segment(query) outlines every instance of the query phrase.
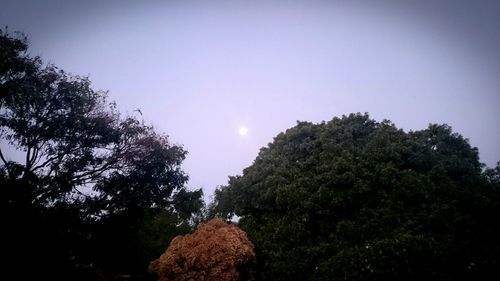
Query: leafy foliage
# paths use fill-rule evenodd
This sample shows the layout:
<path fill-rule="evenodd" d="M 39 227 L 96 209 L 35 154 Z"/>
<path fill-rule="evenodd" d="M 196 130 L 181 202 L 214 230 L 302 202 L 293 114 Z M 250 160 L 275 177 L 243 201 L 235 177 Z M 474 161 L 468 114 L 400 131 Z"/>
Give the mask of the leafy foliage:
<path fill-rule="evenodd" d="M 499 168 L 489 169 L 483 173 L 476 148 L 471 148 L 468 141 L 445 125 L 430 125 L 428 129 L 407 133 L 397 128 L 390 121 L 376 122 L 366 114 L 353 114 L 318 124 L 303 122 L 279 135 L 266 147 L 262 149 L 252 165 L 243 171 L 243 175 L 230 177 L 228 185 L 217 189 L 211 213 L 221 217 L 241 216 L 239 224 L 254 242 L 262 280 L 420 280 L 424 278 L 435 280 L 479 279 L 496 280 L 500 277 L 498 264 L 500 255 L 499 228 L 497 222 L 500 218 L 500 191 L 498 183 Z"/>
<path fill-rule="evenodd" d="M 158 274 L 160 281 L 202 280 L 211 281 L 228 281 L 239 280 L 240 276 L 239 269 L 255 259 L 255 255 L 253 251 L 253 245 L 248 239 L 245 233 L 235 225 L 226 223 L 220 219 L 213 219 L 205 223 L 199 224 L 195 232 L 191 234 L 174 238 L 165 253 L 160 256 L 160 258 L 152 262 L 149 267 L 150 271 Z"/>
<path fill-rule="evenodd" d="M 187 152 L 180 146 L 171 144 L 167 136 L 158 132 L 134 116 L 121 117 L 115 104 L 108 101 L 105 92 L 94 90 L 88 78 L 71 75 L 53 65 L 44 66 L 39 57 L 29 57 L 27 41 L 24 36 L 0 31 L 0 137 L 2 144 L 0 151 L 0 180 L 2 188 L 2 206 L 6 207 L 8 238 L 12 246 L 7 252 L 13 256 L 34 252 L 34 259 L 41 260 L 35 271 L 36 278 L 67 279 L 110 272 L 146 272 L 147 262 L 160 250 L 148 248 L 144 250 L 141 245 L 164 246 L 169 241 L 153 242 L 161 234 L 167 239 L 191 230 L 190 220 L 203 206 L 201 190 L 189 191 L 185 186 L 189 177 L 180 169 Z M 22 156 L 9 159 L 2 153 L 6 150 Z M 155 227 L 162 227 L 154 231 L 149 230 Z"/>

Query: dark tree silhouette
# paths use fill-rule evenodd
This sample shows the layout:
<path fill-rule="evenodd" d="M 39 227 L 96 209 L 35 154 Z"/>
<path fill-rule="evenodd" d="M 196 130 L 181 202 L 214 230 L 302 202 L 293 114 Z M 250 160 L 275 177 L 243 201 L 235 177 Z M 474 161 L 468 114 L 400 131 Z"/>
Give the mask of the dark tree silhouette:
<path fill-rule="evenodd" d="M 27 41 L 23 35 L 0 30 L 0 156 L 1 163 L 0 172 L 2 206 L 8 208 L 5 212 L 12 247 L 9 251 L 14 257 L 34 253 L 32 258 L 41 261 L 34 274 L 40 278 L 45 277 L 69 279 L 66 270 L 113 271 L 133 270 L 145 272 L 150 257 L 139 258 L 140 246 L 149 243 L 140 239 L 158 239 L 146 235 L 154 233 L 146 230 L 153 225 L 167 225 L 153 223 L 158 218 L 175 217 L 175 222 L 169 222 L 167 226 L 179 231 L 166 231 L 176 235 L 190 231 L 189 220 L 203 206 L 201 190 L 190 191 L 185 188 L 188 177 L 182 170 L 180 165 L 188 153 L 181 146 L 171 144 L 167 136 L 156 131 L 134 116 L 121 117 L 114 103 L 108 101 L 105 92 L 94 90 L 88 78 L 71 75 L 53 65 L 44 66 L 40 58 L 29 56 Z M 8 159 L 5 150 L 21 156 Z"/>

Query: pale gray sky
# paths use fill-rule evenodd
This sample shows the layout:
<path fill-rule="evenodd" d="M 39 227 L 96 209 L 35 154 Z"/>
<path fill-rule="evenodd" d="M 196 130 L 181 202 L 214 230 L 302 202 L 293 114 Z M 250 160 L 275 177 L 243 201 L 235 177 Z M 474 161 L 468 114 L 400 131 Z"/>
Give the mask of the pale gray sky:
<path fill-rule="evenodd" d="M 50 1 L 0 0 L 0 25 L 25 32 L 30 38 L 31 52 L 74 74 L 89 75 L 96 88 L 109 90 L 111 99 L 116 101 L 123 113 L 132 113 L 137 107 L 142 110 L 145 120 L 169 135 L 174 143 L 182 144 L 190 152 L 183 168 L 189 173 L 191 188 L 203 187 L 208 199 L 216 186 L 226 184 L 227 176 L 238 174 L 254 160 L 260 147 L 267 145 L 275 135 L 294 125 L 297 120 L 317 122 L 353 112 L 369 112 L 376 120 L 389 119 L 406 130 L 425 129 L 429 123 L 447 123 L 479 148 L 481 161 L 493 167 L 500 157 L 500 2 L 476 0 L 396 1 L 207 1 Z M 248 127 L 248 133 L 244 138 L 237 133 L 241 126 Z"/>

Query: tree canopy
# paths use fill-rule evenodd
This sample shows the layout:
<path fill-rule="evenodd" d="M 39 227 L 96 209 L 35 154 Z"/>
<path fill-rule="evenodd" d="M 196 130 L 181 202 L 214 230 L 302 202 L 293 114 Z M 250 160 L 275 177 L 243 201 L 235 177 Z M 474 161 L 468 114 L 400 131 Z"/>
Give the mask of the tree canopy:
<path fill-rule="evenodd" d="M 44 272 L 53 279 L 58 277 L 51 274 L 66 274 L 65 270 L 86 268 L 93 272 L 111 270 L 128 270 L 133 262 L 145 272 L 147 264 L 170 241 L 165 241 L 155 250 L 137 263 L 143 244 L 156 244 L 145 241 L 168 233 L 170 238 L 190 230 L 190 221 L 203 205 L 201 189 L 192 192 L 185 187 L 189 177 L 180 167 L 188 152 L 182 146 L 172 144 L 167 135 L 158 132 L 136 116 L 121 116 L 114 101 L 109 103 L 106 92 L 94 90 L 88 78 L 69 74 L 51 64 L 44 65 L 40 58 L 29 56 L 27 38 L 17 33 L 12 34 L 0 30 L 0 140 L 2 144 L 0 151 L 0 178 L 2 189 L 2 206 L 6 206 L 7 225 L 12 243 L 11 255 L 35 255 L 40 263 L 38 277 L 43 277 Z M 161 233 L 151 230 L 154 226 L 163 226 Z M 67 281 L 69 276 L 59 276 Z M 10 158 L 4 153 L 10 151 Z"/>
<path fill-rule="evenodd" d="M 194 233 L 183 236 L 175 237 L 166 251 L 157 259 L 150 263 L 149 270 L 158 274 L 160 281 L 173 281 L 194 280 L 217 281 L 229 281 L 240 280 L 242 270 L 244 266 L 255 260 L 255 256 L 252 243 L 248 240 L 246 233 L 233 224 L 227 223 L 220 219 L 213 219 L 205 223 L 199 224 Z"/>
<path fill-rule="evenodd" d="M 484 170 L 478 156 L 478 150 L 470 146 L 469 142 L 446 125 L 431 125 L 425 130 L 405 132 L 386 120 L 379 122 L 370 119 L 368 115 L 357 113 L 317 124 L 302 122 L 275 137 L 273 142 L 261 149 L 253 164 L 244 170 L 242 175 L 230 177 L 228 184 L 217 189 L 211 211 L 213 215 L 224 217 L 240 216 L 239 226 L 246 231 L 254 244 L 262 280 L 421 280 L 425 278 L 435 280 L 479 279 L 495 280 L 500 277 L 498 264 L 500 255 L 499 229 L 500 210 L 499 167 Z"/>
<path fill-rule="evenodd" d="M 193 235 L 175 238 L 168 250 L 150 267 L 162 279 L 184 278 L 274 280 L 500 280 L 500 232 L 500 162 L 495 168 L 486 168 L 480 163 L 478 150 L 448 125 L 432 124 L 425 130 L 405 132 L 387 120 L 378 122 L 359 112 L 317 124 L 302 122 L 275 137 L 272 143 L 262 149 L 253 163 L 240 175 L 230 177 L 227 185 L 218 188 L 208 214 L 226 219 L 239 215 L 238 227 L 216 220 L 200 225 Z M 29 54 L 27 38 L 20 34 L 0 31 L 0 195 L 7 261 L 5 275 L 16 279 L 89 280 L 151 279 L 146 270 L 149 262 L 160 255 L 174 237 L 191 232 L 195 224 L 204 219 L 201 189 L 192 191 L 187 188 L 188 176 L 180 167 L 188 152 L 135 115 L 123 116 L 104 91 L 95 90 L 88 78 L 70 74 Z M 240 276 L 241 268 L 255 257 L 258 263 L 252 264 L 249 276 Z"/>

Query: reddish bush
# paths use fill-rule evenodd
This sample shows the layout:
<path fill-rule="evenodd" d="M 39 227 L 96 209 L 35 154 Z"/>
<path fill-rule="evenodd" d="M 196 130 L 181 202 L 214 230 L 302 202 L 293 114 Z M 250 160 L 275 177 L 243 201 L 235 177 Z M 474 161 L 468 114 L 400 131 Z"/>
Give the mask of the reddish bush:
<path fill-rule="evenodd" d="M 238 267 L 247 263 L 255 259 L 255 255 L 253 249 L 253 245 L 249 240 L 245 232 L 233 224 L 229 224 L 220 219 L 213 219 L 204 224 L 200 224 L 194 233 L 183 236 L 178 236 L 173 239 L 165 253 L 160 256 L 160 258 L 150 263 L 148 271 L 157 273 L 160 281 L 202 280 L 207 281 L 231 281 L 238 280 L 239 276 Z"/>

